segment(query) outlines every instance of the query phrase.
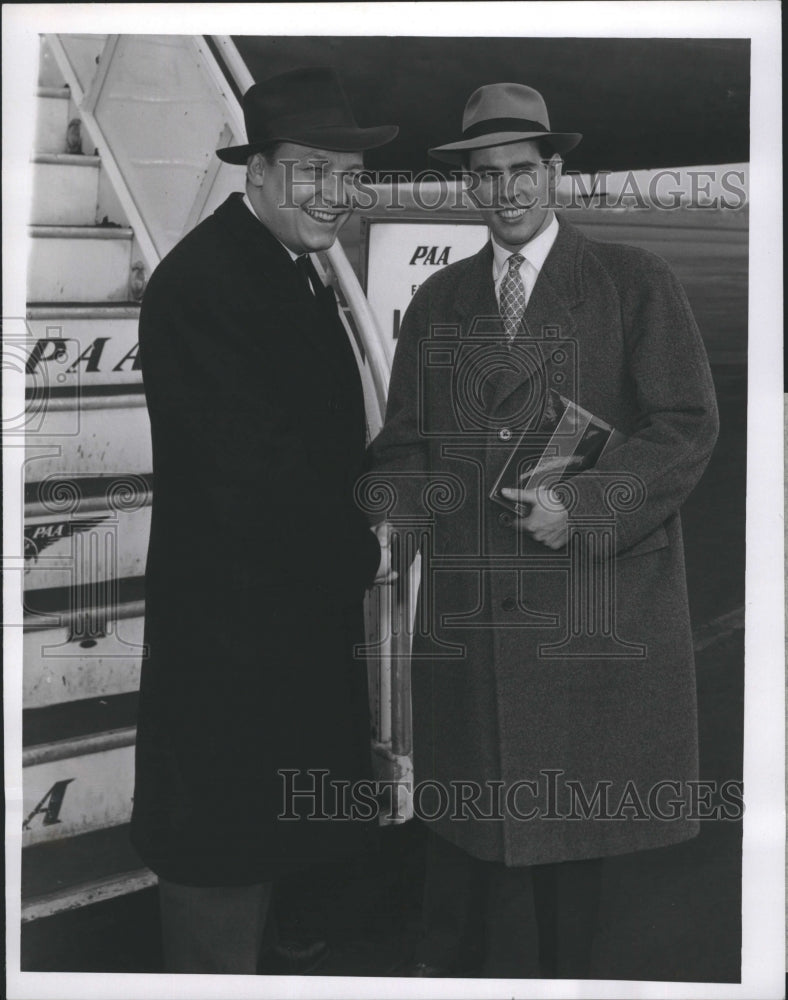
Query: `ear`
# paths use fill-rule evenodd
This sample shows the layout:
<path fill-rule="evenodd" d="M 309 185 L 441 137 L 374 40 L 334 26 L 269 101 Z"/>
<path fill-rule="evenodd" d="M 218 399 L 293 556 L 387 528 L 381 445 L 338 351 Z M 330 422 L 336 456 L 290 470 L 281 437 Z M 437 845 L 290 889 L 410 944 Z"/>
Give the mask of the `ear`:
<path fill-rule="evenodd" d="M 247 181 L 255 187 L 262 187 L 264 182 L 266 163 L 264 156 L 260 153 L 255 153 L 247 160 Z"/>

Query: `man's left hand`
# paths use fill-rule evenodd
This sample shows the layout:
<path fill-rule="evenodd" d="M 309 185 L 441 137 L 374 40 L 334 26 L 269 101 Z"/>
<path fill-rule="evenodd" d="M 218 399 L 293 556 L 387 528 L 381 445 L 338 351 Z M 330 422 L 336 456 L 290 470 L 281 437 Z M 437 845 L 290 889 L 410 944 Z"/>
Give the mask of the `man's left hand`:
<path fill-rule="evenodd" d="M 507 498 L 519 504 L 529 505 L 531 509 L 527 516 L 516 517 L 512 522 L 512 527 L 529 532 L 536 540 L 552 549 L 562 548 L 567 542 L 568 513 L 551 490 L 539 489 L 525 489 L 505 488 L 501 491 Z M 548 498 L 549 506 L 544 502 Z"/>

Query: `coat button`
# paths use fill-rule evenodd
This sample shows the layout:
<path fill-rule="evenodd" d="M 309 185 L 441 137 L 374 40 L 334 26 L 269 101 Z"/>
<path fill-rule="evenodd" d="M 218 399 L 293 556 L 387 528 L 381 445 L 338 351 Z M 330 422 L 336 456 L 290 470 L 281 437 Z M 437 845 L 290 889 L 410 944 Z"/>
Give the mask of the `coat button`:
<path fill-rule="evenodd" d="M 508 428 L 501 428 L 498 433 L 499 439 L 503 441 L 509 441 L 512 436 L 512 431 Z"/>
<path fill-rule="evenodd" d="M 513 515 L 507 512 L 500 513 L 498 518 L 499 522 L 502 526 L 507 527 L 511 526 L 514 520 Z"/>
<path fill-rule="evenodd" d="M 515 599 L 511 597 L 508 597 L 503 600 L 501 604 L 502 609 L 507 612 L 514 611 L 517 605 Z"/>

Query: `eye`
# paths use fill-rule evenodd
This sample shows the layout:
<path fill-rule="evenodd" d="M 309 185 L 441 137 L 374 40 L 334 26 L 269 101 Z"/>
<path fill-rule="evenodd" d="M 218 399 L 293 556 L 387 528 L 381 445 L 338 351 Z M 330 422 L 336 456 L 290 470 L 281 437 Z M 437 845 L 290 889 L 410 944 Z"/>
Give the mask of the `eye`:
<path fill-rule="evenodd" d="M 483 168 L 479 170 L 468 170 L 465 175 L 467 180 L 471 182 L 475 180 L 477 184 L 491 184 L 497 182 L 501 176 L 501 172 L 496 170 Z"/>

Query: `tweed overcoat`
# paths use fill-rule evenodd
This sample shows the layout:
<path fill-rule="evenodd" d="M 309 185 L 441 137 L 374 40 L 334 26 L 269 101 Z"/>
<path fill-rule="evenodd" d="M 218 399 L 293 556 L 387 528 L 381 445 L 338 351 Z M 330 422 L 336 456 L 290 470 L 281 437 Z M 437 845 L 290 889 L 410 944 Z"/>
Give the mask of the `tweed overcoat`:
<path fill-rule="evenodd" d="M 509 350 L 502 340 L 489 243 L 476 255 L 448 266 L 420 286 L 403 321 L 393 369 L 385 426 L 372 446 L 375 474 L 389 480 L 394 500 L 388 515 L 396 528 L 422 533 L 422 578 L 412 655 L 415 807 L 438 833 L 479 858 L 520 865 L 604 856 L 671 844 L 696 834 L 698 809 L 690 783 L 698 777 L 696 690 L 679 508 L 699 479 L 717 438 L 718 415 L 706 353 L 683 290 L 664 260 L 637 248 L 593 241 L 560 218 L 559 233 L 527 303 L 524 329 Z M 537 452 L 543 445 L 541 408 L 551 387 L 621 431 L 628 439 L 570 481 L 570 546 L 554 551 L 512 528 L 510 513 L 488 496 L 522 430 L 531 435 Z"/>
<path fill-rule="evenodd" d="M 323 769 L 333 779 L 352 781 L 369 773 L 369 722 L 364 664 L 353 660 L 352 647 L 363 635 L 362 599 L 379 563 L 379 545 L 353 501 L 353 486 L 363 464 L 366 436 L 363 394 L 353 352 L 337 316 L 333 291 L 314 297 L 286 251 L 235 194 L 173 249 L 150 277 L 140 316 L 140 352 L 152 433 L 154 494 L 146 579 L 146 659 L 142 665 L 132 840 L 146 864 L 167 879 L 193 885 L 241 885 L 273 877 L 286 865 L 338 856 L 354 847 L 357 824 L 279 820 L 285 785 L 277 770 Z M 290 779 L 298 790 L 313 788 L 311 778 Z M 307 797 L 296 804 L 298 814 L 312 811 Z"/>

